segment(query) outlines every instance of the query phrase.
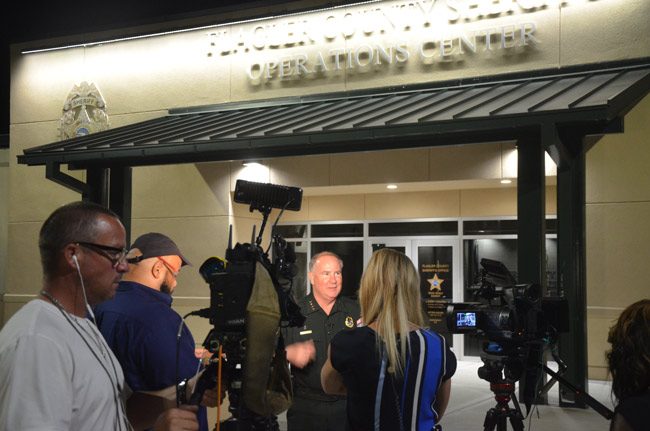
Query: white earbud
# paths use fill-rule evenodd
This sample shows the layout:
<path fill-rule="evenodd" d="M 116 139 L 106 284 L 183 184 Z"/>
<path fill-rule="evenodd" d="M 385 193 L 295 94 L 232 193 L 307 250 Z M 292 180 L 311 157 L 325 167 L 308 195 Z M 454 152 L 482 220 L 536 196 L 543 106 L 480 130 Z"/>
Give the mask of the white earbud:
<path fill-rule="evenodd" d="M 84 283 L 79 264 L 76 255 L 72 255 L 72 259 L 74 260 L 78 275 L 82 289 L 82 291 L 87 310 L 90 316 L 92 321 L 95 322 L 95 317 L 91 307 L 90 306 L 87 299 L 85 286 Z"/>

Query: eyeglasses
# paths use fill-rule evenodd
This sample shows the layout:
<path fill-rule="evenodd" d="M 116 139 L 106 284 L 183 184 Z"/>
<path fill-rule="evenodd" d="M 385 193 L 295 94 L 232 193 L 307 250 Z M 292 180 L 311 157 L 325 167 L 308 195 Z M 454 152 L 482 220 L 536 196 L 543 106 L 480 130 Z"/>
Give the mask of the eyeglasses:
<path fill-rule="evenodd" d="M 156 258 L 161 261 L 170 272 L 173 276 L 176 279 L 180 271 L 180 267 L 178 270 L 175 270 L 171 264 L 163 258 L 159 256 Z"/>
<path fill-rule="evenodd" d="M 119 265 L 125 262 L 128 251 L 126 248 L 122 249 L 104 245 L 87 242 L 76 242 L 76 244 L 89 249 L 105 257 L 111 261 L 113 269 Z"/>

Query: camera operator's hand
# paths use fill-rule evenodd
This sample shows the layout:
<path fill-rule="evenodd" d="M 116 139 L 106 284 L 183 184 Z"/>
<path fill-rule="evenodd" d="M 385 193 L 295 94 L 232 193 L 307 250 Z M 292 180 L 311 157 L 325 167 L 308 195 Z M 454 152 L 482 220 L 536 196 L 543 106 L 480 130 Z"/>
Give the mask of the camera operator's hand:
<path fill-rule="evenodd" d="M 218 398 L 219 393 L 217 388 L 212 389 L 208 389 L 203 393 L 203 397 L 201 401 L 201 405 L 207 407 L 214 407 L 218 406 L 219 402 L 219 396 Z M 221 395 L 221 404 L 225 396 L 225 386 L 222 386 Z"/>
<path fill-rule="evenodd" d="M 219 405 L 219 399 L 223 403 L 228 385 L 228 381 L 226 376 L 223 376 L 220 389 L 218 386 L 218 376 L 209 374 L 217 370 L 208 368 L 203 370 L 199 373 L 187 381 L 186 390 L 187 395 L 186 399 L 190 401 L 190 404 L 199 404 L 206 407 L 215 407 Z M 212 384 L 205 384 L 202 389 L 198 389 L 202 392 L 200 399 L 194 399 L 195 395 L 194 392 L 199 381 L 198 379 L 211 380 Z M 219 389 L 221 393 L 219 398 Z"/>
<path fill-rule="evenodd" d="M 303 368 L 316 358 L 316 349 L 313 340 L 309 340 L 304 342 L 299 342 L 291 344 L 285 347 L 287 359 L 292 366 L 299 368 Z"/>
<path fill-rule="evenodd" d="M 196 415 L 198 408 L 195 406 L 182 406 L 179 408 L 172 408 L 167 410 L 159 416 L 154 425 L 154 431 L 195 431 L 199 430 L 199 424 Z"/>

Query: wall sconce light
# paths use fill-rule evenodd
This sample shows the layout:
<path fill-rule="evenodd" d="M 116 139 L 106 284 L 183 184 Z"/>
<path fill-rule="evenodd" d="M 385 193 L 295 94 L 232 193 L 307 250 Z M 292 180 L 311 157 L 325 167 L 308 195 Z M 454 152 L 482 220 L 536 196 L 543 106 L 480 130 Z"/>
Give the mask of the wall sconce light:
<path fill-rule="evenodd" d="M 270 169 L 268 165 L 264 165 L 260 160 L 243 160 L 242 163 L 242 167 L 241 171 L 237 174 L 237 178 L 249 181 L 262 183 L 266 183 L 270 182 Z"/>

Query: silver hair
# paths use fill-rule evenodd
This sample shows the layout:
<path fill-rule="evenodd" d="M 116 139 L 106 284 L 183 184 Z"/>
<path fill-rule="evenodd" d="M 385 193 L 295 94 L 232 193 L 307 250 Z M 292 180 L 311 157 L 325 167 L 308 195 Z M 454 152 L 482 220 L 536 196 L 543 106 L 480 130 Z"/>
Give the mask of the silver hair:
<path fill-rule="evenodd" d="M 337 259 L 340 265 L 341 269 L 343 268 L 343 262 L 341 258 L 336 254 L 332 252 L 326 251 L 322 251 L 312 256 L 309 262 L 308 268 L 311 273 L 315 265 L 316 261 L 320 258 L 324 256 L 331 256 Z"/>

